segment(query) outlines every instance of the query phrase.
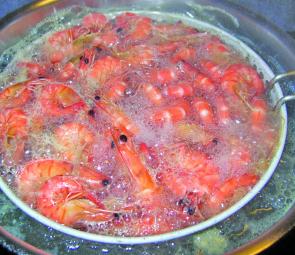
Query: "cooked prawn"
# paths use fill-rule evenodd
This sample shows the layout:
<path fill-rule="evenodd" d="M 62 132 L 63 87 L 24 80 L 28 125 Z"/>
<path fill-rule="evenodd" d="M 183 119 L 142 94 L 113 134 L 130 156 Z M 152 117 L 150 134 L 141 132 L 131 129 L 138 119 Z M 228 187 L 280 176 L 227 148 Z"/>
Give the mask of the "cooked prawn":
<path fill-rule="evenodd" d="M 113 213 L 106 211 L 102 203 L 96 203 L 91 200 L 91 196 L 85 189 L 82 183 L 70 176 L 55 176 L 44 183 L 37 194 L 36 205 L 37 210 L 45 216 L 53 220 L 66 225 L 72 226 L 79 221 L 106 221 L 112 219 Z"/>
<path fill-rule="evenodd" d="M 24 82 L 18 83 L 13 85 L 6 88 L 2 91 L 0 93 L 0 106 L 3 110 L 3 108 L 8 108 L 19 107 L 24 105 L 32 98 L 33 94 L 33 93 L 30 87 L 30 81 L 26 81 Z"/>
<path fill-rule="evenodd" d="M 125 139 L 125 135 L 124 139 L 120 138 L 121 134 L 117 131 L 118 132 L 113 132 L 112 137 L 113 135 L 114 142 L 117 148 L 122 159 L 130 173 L 132 177 L 136 182 L 140 193 L 144 193 L 154 191 L 157 187 L 157 186 L 145 165 L 144 164 L 141 159 L 135 148 L 135 147 L 130 138 Z"/>
<path fill-rule="evenodd" d="M 39 97 L 39 101 L 42 108 L 42 111 L 50 116 L 60 117 L 66 115 L 74 114 L 81 110 L 85 107 L 85 103 L 77 93 L 71 88 L 65 85 L 61 84 L 52 83 L 42 88 L 41 93 Z"/>
<path fill-rule="evenodd" d="M 22 159 L 24 147 L 25 140 L 27 139 L 28 131 L 28 121 L 27 116 L 24 111 L 18 108 L 8 109 L 0 112 L 0 141 L 2 145 L 6 150 L 11 151 L 13 159 L 16 161 Z"/>
<path fill-rule="evenodd" d="M 77 123 L 72 122 L 68 123 L 58 126 L 54 131 L 54 135 L 56 147 L 57 150 L 62 153 L 64 159 L 76 162 L 80 162 L 85 160 L 87 162 L 91 157 L 92 151 L 92 147 L 94 143 L 95 137 L 92 131 L 90 131 L 88 127 L 84 125 Z"/>

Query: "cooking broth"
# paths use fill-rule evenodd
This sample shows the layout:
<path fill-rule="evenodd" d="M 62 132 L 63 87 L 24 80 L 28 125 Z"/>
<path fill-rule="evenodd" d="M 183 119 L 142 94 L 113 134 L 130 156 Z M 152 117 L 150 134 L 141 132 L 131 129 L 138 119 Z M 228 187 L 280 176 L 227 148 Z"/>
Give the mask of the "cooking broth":
<path fill-rule="evenodd" d="M 84 231 L 121 236 L 141 236 L 167 232 L 196 224 L 221 212 L 245 195 L 256 183 L 268 167 L 278 141 L 280 121 L 272 112 L 265 97 L 263 82 L 253 67 L 240 55 L 218 37 L 179 22 L 173 23 L 158 22 L 140 15 L 125 13 L 108 20 L 103 14 L 94 13 L 86 16 L 77 25 L 46 35 L 34 47 L 34 54 L 18 57 L 9 68 L 14 71 L 8 80 L 21 79 L 26 82 L 15 85 L 10 82 L 0 95 L 1 113 L 1 143 L 2 161 L 15 177 L 8 180 L 19 196 L 31 206 L 53 220 Z"/>

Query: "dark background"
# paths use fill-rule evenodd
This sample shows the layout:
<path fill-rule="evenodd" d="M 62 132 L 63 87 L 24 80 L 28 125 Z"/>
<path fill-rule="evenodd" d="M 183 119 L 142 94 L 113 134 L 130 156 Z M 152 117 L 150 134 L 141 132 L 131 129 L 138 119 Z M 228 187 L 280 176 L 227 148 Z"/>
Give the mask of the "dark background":
<path fill-rule="evenodd" d="M 271 22 L 275 24 L 283 30 L 289 33 L 295 40 L 295 0 L 227 0 L 227 1 L 242 5 L 248 9 L 263 16 Z M 293 229 L 280 240 L 265 251 L 260 254 L 262 255 L 295 255 L 295 229 Z M 0 0 L 0 19 L 8 13 L 24 5 L 32 2 L 32 0 Z M 13 255 L 16 253 L 9 252 L 4 248 L 0 246 L 0 255 L 9 254 Z"/>

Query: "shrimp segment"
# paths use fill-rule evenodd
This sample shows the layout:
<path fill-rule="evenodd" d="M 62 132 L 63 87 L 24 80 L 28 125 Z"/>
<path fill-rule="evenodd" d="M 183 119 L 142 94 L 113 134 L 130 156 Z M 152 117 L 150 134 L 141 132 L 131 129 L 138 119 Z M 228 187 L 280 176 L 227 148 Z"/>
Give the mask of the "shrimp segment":
<path fill-rule="evenodd" d="M 163 94 L 168 97 L 180 98 L 188 96 L 192 96 L 193 95 L 193 91 L 192 86 L 186 83 L 179 83 L 176 85 L 170 85 L 164 88 L 163 90 Z"/>
<path fill-rule="evenodd" d="M 44 112 L 45 113 L 51 116 L 59 117 L 70 114 L 74 114 L 85 107 L 85 104 L 79 95 L 71 88 L 67 86 L 60 84 L 50 84 L 42 89 L 41 94 L 39 100 L 41 105 Z"/>
<path fill-rule="evenodd" d="M 171 123 L 169 122 L 175 123 L 182 120 L 186 118 L 186 117 L 189 113 L 190 109 L 189 104 L 185 101 L 181 101 L 176 104 L 171 106 L 163 107 L 152 114 L 151 118 L 155 123 L 159 124 L 166 123 Z"/>
<path fill-rule="evenodd" d="M 106 212 L 102 205 L 98 205 L 88 199 L 88 194 L 81 183 L 73 178 L 72 176 L 55 176 L 46 182 L 41 188 L 37 197 L 36 206 L 40 213 L 49 218 L 60 223 L 71 226 L 77 222 L 82 220 L 87 221 L 106 221 L 111 219 L 112 213 Z"/>
<path fill-rule="evenodd" d="M 213 110 L 210 104 L 205 100 L 201 98 L 195 98 L 194 101 L 193 105 L 196 111 L 198 116 L 204 124 L 213 124 L 214 122 L 214 115 Z"/>
<path fill-rule="evenodd" d="M 106 101 L 102 101 L 96 102 L 96 106 L 97 106 L 105 112 L 111 119 L 113 126 L 125 132 L 130 135 L 134 135 L 138 133 L 139 129 L 135 123 L 122 111 L 116 105 Z"/>

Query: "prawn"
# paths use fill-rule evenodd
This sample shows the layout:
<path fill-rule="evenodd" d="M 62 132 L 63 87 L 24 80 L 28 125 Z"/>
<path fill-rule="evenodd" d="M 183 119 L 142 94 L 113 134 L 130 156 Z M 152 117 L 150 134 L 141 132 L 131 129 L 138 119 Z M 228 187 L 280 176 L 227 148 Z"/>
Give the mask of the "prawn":
<path fill-rule="evenodd" d="M 148 170 L 142 161 L 133 144 L 130 137 L 128 138 L 126 135 L 122 134 L 118 131 L 113 131 L 112 134 L 114 142 L 122 159 L 130 173 L 132 177 L 136 182 L 140 193 L 148 193 L 156 190 L 157 186 L 153 179 Z"/>
<path fill-rule="evenodd" d="M 32 98 L 33 94 L 31 89 L 30 88 L 30 81 L 24 81 L 26 82 L 21 82 L 10 86 L 6 88 L 0 92 L 0 106 L 3 110 L 3 108 L 7 108 L 20 107 L 24 105 Z"/>
<path fill-rule="evenodd" d="M 248 97 L 259 96 L 263 94 L 265 89 L 262 81 L 255 69 L 245 64 L 233 64 L 227 68 L 221 80 L 221 85 L 222 89 L 232 95 L 236 95 L 241 96 L 245 95 Z"/>
<path fill-rule="evenodd" d="M 66 115 L 75 114 L 80 110 L 84 109 L 85 105 L 84 101 L 81 98 L 73 89 L 67 86 L 62 84 L 52 83 L 42 88 L 41 93 L 39 97 L 39 101 L 41 106 L 44 113 L 50 116 L 59 117 Z"/>
<path fill-rule="evenodd" d="M 23 200 L 30 204 L 34 204 L 36 200 L 36 196 L 37 192 L 44 183 L 51 178 L 55 176 L 74 175 L 78 176 L 81 182 L 85 184 L 89 185 L 93 188 L 99 188 L 104 186 L 102 182 L 109 179 L 106 176 L 89 168 L 82 166 L 75 167 L 72 163 L 65 161 L 49 159 L 43 159 L 45 160 L 40 160 L 28 162 L 20 171 L 17 176 L 16 181 L 17 191 Z"/>
<path fill-rule="evenodd" d="M 4 148 L 11 150 L 14 160 L 19 161 L 22 157 L 24 149 L 24 144 L 27 138 L 28 132 L 28 121 L 27 116 L 24 111 L 18 108 L 8 109 L 0 112 L 0 140 Z"/>
<path fill-rule="evenodd" d="M 45 216 L 59 223 L 72 226 L 79 221 L 93 221 L 98 222 L 110 220 L 113 216 L 113 213 L 106 211 L 102 203 L 95 202 L 91 201 L 91 196 L 85 189 L 82 183 L 70 176 L 55 176 L 44 183 L 38 193 L 36 201 L 36 207 L 39 212 Z"/>
<path fill-rule="evenodd" d="M 68 123 L 58 126 L 54 131 L 54 135 L 56 147 L 62 154 L 65 160 L 76 161 L 80 161 L 86 158 L 88 162 L 91 157 L 92 151 L 92 145 L 94 144 L 95 136 L 91 130 L 84 125 L 77 123 L 72 122 Z"/>

